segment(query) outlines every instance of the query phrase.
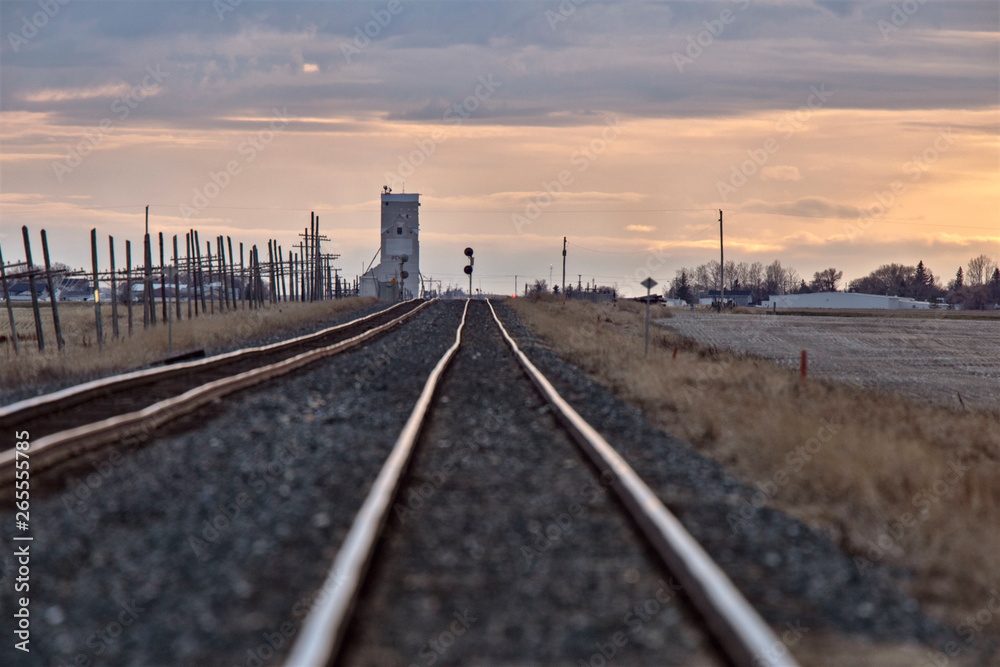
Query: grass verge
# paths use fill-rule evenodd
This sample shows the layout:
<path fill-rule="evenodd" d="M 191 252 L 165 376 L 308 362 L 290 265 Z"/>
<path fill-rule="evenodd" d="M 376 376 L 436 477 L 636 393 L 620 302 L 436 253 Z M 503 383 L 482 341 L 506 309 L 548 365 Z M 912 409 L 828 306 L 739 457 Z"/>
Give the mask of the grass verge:
<path fill-rule="evenodd" d="M 651 328 L 649 358 L 643 359 L 643 306 L 637 303 L 597 304 L 549 299 L 507 301 L 525 324 L 557 353 L 642 410 L 661 429 L 689 441 L 699 451 L 725 464 L 731 473 L 761 490 L 760 500 L 830 534 L 861 568 L 887 564 L 910 572 L 909 591 L 930 612 L 963 632 L 969 617 L 985 609 L 1000 581 L 1000 414 L 913 404 L 902 398 L 814 380 L 802 382 L 797 374 L 765 360 L 737 356 L 698 345 L 657 327 Z M 734 508 L 731 524 L 734 530 L 752 530 L 755 507 Z M 1000 615 L 993 614 L 991 623 L 975 626 L 975 639 L 1000 638 Z"/>
<path fill-rule="evenodd" d="M 254 310 L 235 310 L 186 320 L 186 305 L 182 304 L 183 319 L 172 324 L 172 337 L 164 325 L 143 329 L 141 306 L 134 315 L 133 336 L 128 336 L 126 308 L 121 305 L 118 309 L 121 338 L 113 340 L 110 304 L 102 305 L 103 349 L 98 350 L 95 333 L 96 321 L 93 303 L 60 303 L 59 312 L 65 347 L 64 351 L 57 351 L 55 334 L 47 304 L 43 312 L 45 352 L 38 352 L 31 307 L 15 307 L 14 315 L 20 341 L 20 354 L 15 354 L 10 340 L 6 339 L 0 345 L 0 399 L 62 384 L 82 382 L 110 374 L 139 368 L 168 357 L 168 338 L 172 338 L 172 353 L 177 354 L 203 348 L 208 350 L 241 346 L 275 336 L 292 336 L 317 327 L 336 315 L 361 309 L 375 303 L 374 298 L 350 298 L 312 303 L 289 302 Z M 9 320 L 5 309 L 0 309 L 0 332 L 9 336 Z"/>

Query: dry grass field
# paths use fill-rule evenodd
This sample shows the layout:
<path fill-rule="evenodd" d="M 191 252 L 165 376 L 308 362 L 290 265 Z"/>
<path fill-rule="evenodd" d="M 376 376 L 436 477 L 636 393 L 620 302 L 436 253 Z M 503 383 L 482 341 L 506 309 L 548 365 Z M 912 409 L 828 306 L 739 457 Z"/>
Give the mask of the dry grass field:
<path fill-rule="evenodd" d="M 792 368 L 798 368 L 801 350 L 807 350 L 809 375 L 959 407 L 965 405 L 994 410 L 1000 404 L 1000 312 L 991 319 L 982 318 L 898 317 L 880 316 L 854 317 L 841 314 L 833 316 L 750 314 L 720 317 L 710 312 L 680 311 L 658 324 L 705 345 L 763 357 Z"/>
<path fill-rule="evenodd" d="M 110 304 L 102 304 L 103 349 L 99 350 L 95 333 L 96 321 L 93 303 L 59 303 L 60 321 L 66 348 L 58 352 L 50 307 L 43 303 L 45 353 L 39 353 L 30 304 L 15 304 L 14 317 L 20 341 L 20 354 L 14 354 L 6 308 L 0 308 L 0 393 L 0 401 L 7 402 L 12 395 L 23 395 L 26 391 L 85 381 L 113 373 L 137 369 L 168 356 L 168 327 L 161 324 L 144 330 L 142 308 L 135 308 L 133 314 L 133 336 L 128 336 L 126 307 L 119 304 L 118 315 L 121 338 L 112 339 L 112 321 Z M 208 350 L 236 346 L 274 336 L 293 335 L 312 325 L 318 325 L 336 314 L 360 309 L 375 303 L 373 298 L 351 298 L 313 303 L 289 302 L 254 310 L 248 309 L 205 315 L 187 321 L 186 304 L 182 304 L 183 319 L 172 324 L 172 353 L 177 354 L 203 348 Z"/>
<path fill-rule="evenodd" d="M 726 464 L 731 473 L 762 490 L 766 503 L 829 533 L 861 568 L 874 564 L 894 566 L 910 573 L 909 590 L 927 609 L 951 625 L 960 627 L 968 616 L 984 609 L 1000 582 L 1000 416 L 995 411 L 955 409 L 823 380 L 800 381 L 798 372 L 765 360 L 714 350 L 659 327 L 651 327 L 649 359 L 643 359 L 643 307 L 633 302 L 603 305 L 555 300 L 518 299 L 508 302 L 528 326 L 557 353 L 644 411 L 648 418 L 665 431 L 690 441 L 698 450 Z M 977 638 L 1000 638 L 1000 618 L 976 631 Z M 734 529 L 741 530 L 740 513 L 751 508 L 734 508 Z M 741 323 L 746 317 L 726 315 Z"/>

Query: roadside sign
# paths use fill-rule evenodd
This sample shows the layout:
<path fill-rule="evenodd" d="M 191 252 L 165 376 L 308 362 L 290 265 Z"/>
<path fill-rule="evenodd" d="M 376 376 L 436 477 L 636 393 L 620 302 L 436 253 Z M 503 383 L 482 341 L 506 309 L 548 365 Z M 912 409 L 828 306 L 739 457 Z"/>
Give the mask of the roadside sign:
<path fill-rule="evenodd" d="M 647 278 L 640 284 L 648 290 L 657 285 L 658 283 L 650 277 Z"/>

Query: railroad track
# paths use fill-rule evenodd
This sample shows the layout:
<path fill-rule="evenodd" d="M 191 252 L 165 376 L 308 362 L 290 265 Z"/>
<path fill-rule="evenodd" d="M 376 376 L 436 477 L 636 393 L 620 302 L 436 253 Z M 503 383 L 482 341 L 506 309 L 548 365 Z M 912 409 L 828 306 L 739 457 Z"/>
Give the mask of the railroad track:
<path fill-rule="evenodd" d="M 700 664 L 718 664 L 716 648 L 722 651 L 721 661 L 737 665 L 794 665 L 778 638 L 701 547 L 616 451 L 564 400 L 510 338 L 489 302 L 467 302 L 453 343 L 434 367 L 405 425 L 346 536 L 285 663 L 292 666 L 329 664 L 337 661 L 370 663 L 412 661 L 391 652 L 393 627 L 415 623 L 420 610 L 439 603 L 434 586 L 450 589 L 439 596 L 467 601 L 486 596 L 485 605 L 502 604 L 507 592 L 523 583 L 514 577 L 495 591 L 481 590 L 483 571 L 497 566 L 480 545 L 477 564 L 462 571 L 452 555 L 455 544 L 437 543 L 426 536 L 453 522 L 465 526 L 486 521 L 490 512 L 511 515 L 509 508 L 487 507 L 489 489 L 478 489 L 470 479 L 445 488 L 444 466 L 428 472 L 419 461 L 435 437 L 439 446 L 452 447 L 456 427 L 441 418 L 435 424 L 435 413 L 448 413 L 460 430 L 485 418 L 459 406 L 441 404 L 458 378 L 445 375 L 468 334 L 470 319 L 478 345 L 465 359 L 496 353 L 497 346 L 507 345 L 506 358 L 522 370 L 556 420 L 563 430 L 561 436 L 542 434 L 543 442 L 570 439 L 578 448 L 578 458 L 541 469 L 541 482 L 525 468 L 513 472 L 513 481 L 536 479 L 535 494 L 550 495 L 545 476 L 551 474 L 553 489 L 561 484 L 561 472 L 551 468 L 575 468 L 578 474 L 588 473 L 616 495 L 618 519 L 635 544 L 624 547 L 632 556 L 621 556 L 616 550 L 602 562 L 631 559 L 649 572 L 629 568 L 626 580 L 632 583 L 666 568 L 684 598 L 696 611 L 707 642 L 697 655 Z M 439 507 L 408 523 L 402 518 L 413 503 L 399 497 L 402 489 L 429 489 L 428 504 L 455 491 L 455 485 L 466 494 L 454 516 Z M 475 620 L 458 607 L 441 638 L 452 628 L 449 643 L 429 643 L 420 651 L 423 662 L 440 657 Z M 424 544 L 410 549 L 411 565 L 427 570 L 429 562 L 442 557 L 446 570 L 455 570 L 454 582 L 430 572 L 407 573 L 406 566 L 391 563 L 409 548 L 407 541 Z M 415 603 L 393 586 L 416 578 L 428 594 Z M 627 632 L 609 635 L 613 643 L 595 642 L 603 660 L 629 639 Z M 474 654 L 477 659 L 517 662 L 540 657 Z M 502 456 L 501 447 L 492 445 L 471 454 L 481 458 Z M 510 415 L 506 422 L 520 424 L 537 418 L 538 407 L 532 413 Z M 491 483 L 514 496 L 510 478 L 497 477 Z M 606 515 L 600 529 L 601 541 L 616 530 Z M 482 334 L 494 323 L 492 353 Z M 530 450 L 544 457 L 550 448 L 547 444 Z M 659 562 L 642 560 L 650 548 Z M 586 532 L 585 522 L 574 513 L 581 532 Z M 462 402 L 462 391 L 457 392 L 452 403 Z M 521 613 L 530 618 L 532 610 L 525 607 Z M 431 488 L 426 480 L 442 479 Z M 573 533 L 566 525 L 561 538 Z M 509 565 L 500 554 L 501 569 Z M 451 472 L 451 480 L 466 476 Z M 579 454 L 593 465 L 589 470 Z M 455 598 L 454 591 L 468 588 Z M 396 577 L 389 584 L 386 573 Z"/>
<path fill-rule="evenodd" d="M 283 375 L 323 358 L 354 347 L 401 324 L 432 302 L 415 299 L 358 319 L 310 334 L 264 346 L 243 349 L 201 360 L 132 372 L 93 381 L 0 408 L 0 428 L 8 432 L 30 431 L 32 439 L 31 469 L 37 471 L 112 442 L 144 437 L 157 428 L 226 395 Z M 14 479 L 15 451 L 11 449 L 0 453 L 0 484 Z M 105 418 L 95 421 L 94 414 Z"/>

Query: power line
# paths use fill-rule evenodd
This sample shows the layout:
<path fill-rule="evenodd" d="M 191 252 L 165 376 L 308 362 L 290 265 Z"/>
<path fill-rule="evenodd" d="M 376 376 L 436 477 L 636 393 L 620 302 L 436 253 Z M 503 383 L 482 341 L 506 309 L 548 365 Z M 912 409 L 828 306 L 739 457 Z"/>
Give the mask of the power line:
<path fill-rule="evenodd" d="M 640 214 L 682 212 L 716 212 L 719 208 L 679 208 L 675 209 L 612 209 L 566 210 L 553 209 L 545 210 L 544 214 L 566 214 L 583 215 L 613 213 L 618 214 Z M 314 212 L 351 214 L 362 213 L 366 215 L 371 213 L 369 209 L 320 208 L 268 207 L 227 206 L 213 205 L 209 209 L 229 210 L 292 212 Z M 75 206 L 70 202 L 45 205 L 32 205 L 28 202 L 0 202 L 0 207 L 7 205 L 19 205 L 30 206 L 33 211 L 61 210 L 68 206 L 81 210 L 108 210 L 134 208 L 143 209 L 146 204 L 131 204 L 108 206 Z M 970 225 L 935 223 L 919 223 L 901 219 L 873 217 L 869 219 L 873 224 L 878 223 L 953 229 L 969 229 L 989 231 L 997 231 L 998 227 L 989 227 Z M 744 214 L 765 215 L 822 220 L 855 220 L 851 218 L 835 216 L 813 215 L 744 209 L 723 209 L 724 212 L 734 215 Z M 510 214 L 518 211 L 510 209 L 425 209 L 423 213 L 444 214 Z M 149 204 L 149 206 L 159 208 L 177 208 L 176 204 Z M 587 249 L 596 252 L 617 253 Z"/>

